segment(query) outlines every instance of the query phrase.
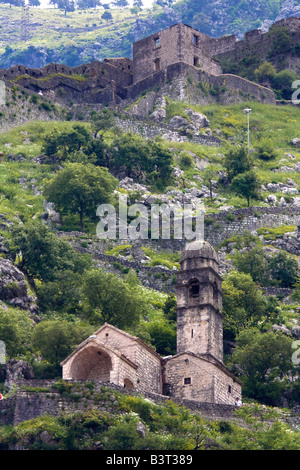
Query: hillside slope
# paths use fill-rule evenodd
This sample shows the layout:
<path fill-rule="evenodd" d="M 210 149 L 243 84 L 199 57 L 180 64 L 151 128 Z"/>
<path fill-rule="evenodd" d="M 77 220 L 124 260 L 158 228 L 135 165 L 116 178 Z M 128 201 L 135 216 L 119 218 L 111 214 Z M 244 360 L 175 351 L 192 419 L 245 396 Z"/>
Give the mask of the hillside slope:
<path fill-rule="evenodd" d="M 151 9 L 144 9 L 137 13 L 128 9 L 111 9 L 112 17 L 111 21 L 102 20 L 103 9 L 76 10 L 65 15 L 64 11 L 53 9 L 30 8 L 30 17 L 27 41 L 22 40 L 21 21 L 22 13 L 19 7 L 11 7 L 1 4 L 0 9 L 1 22 L 0 37 L 0 67 L 7 68 L 13 65 L 22 64 L 32 67 L 41 67 L 51 62 L 64 63 L 71 66 L 76 66 L 92 60 L 102 60 L 107 57 L 131 56 L 131 44 L 140 39 L 178 22 L 186 23 L 213 37 L 218 37 L 229 34 L 236 34 L 240 39 L 245 32 L 262 26 L 267 29 L 271 23 L 279 19 L 299 15 L 299 6 L 290 0 L 284 2 L 279 0 L 256 0 L 235 2 L 231 0 L 225 0 L 209 2 L 205 0 L 191 0 L 187 2 L 178 2 L 173 4 L 172 8 L 154 5 Z"/>

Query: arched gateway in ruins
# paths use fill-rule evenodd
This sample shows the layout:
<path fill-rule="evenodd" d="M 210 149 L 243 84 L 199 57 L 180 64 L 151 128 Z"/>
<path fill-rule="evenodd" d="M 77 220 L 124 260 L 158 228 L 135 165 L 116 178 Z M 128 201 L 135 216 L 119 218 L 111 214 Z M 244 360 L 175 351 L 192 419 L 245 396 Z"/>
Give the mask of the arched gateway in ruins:
<path fill-rule="evenodd" d="M 241 382 L 228 371 L 223 363 L 222 288 L 222 280 L 218 270 L 219 262 L 215 251 L 207 242 L 195 241 L 188 244 L 181 254 L 181 269 L 178 275 L 176 288 L 177 294 L 177 354 L 163 358 L 150 347 L 141 340 L 109 324 L 105 324 L 97 331 L 83 342 L 61 363 L 63 370 L 63 378 L 67 380 L 83 380 L 107 382 L 138 391 L 165 394 L 173 397 L 211 403 L 235 404 L 236 397 L 241 398 Z"/>

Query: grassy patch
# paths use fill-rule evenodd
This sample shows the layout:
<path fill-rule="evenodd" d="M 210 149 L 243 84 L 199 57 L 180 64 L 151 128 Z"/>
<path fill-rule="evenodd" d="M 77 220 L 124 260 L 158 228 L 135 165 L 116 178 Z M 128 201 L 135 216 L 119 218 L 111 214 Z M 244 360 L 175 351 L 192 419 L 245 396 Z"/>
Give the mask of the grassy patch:
<path fill-rule="evenodd" d="M 281 225 L 275 228 L 266 228 L 262 227 L 257 230 L 258 235 L 263 235 L 264 239 L 267 240 L 274 240 L 278 238 L 282 238 L 286 233 L 293 232 L 295 231 L 297 227 L 295 226 L 281 226 Z"/>

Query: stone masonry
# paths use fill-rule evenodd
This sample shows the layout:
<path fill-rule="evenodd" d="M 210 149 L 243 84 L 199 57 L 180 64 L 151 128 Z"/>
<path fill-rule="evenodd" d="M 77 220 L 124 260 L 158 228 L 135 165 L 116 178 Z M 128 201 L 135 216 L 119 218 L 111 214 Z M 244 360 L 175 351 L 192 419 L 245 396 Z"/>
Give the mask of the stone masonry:
<path fill-rule="evenodd" d="M 272 90 L 234 75 L 224 74 L 218 58 L 239 56 L 252 48 L 257 48 L 261 44 L 268 44 L 268 36 L 259 30 L 251 31 L 245 35 L 245 39 L 239 42 L 235 35 L 214 39 L 187 25 L 179 23 L 166 29 L 134 43 L 133 48 L 133 59 L 127 58 L 107 58 L 102 62 L 96 61 L 73 68 L 62 64 L 50 64 L 40 69 L 31 69 L 25 66 L 17 65 L 6 70 L 0 69 L 0 78 L 9 84 L 17 85 L 28 90 L 32 93 L 39 93 L 44 97 L 65 105 L 69 105 L 70 101 L 78 103 L 88 103 L 114 106 L 130 102 L 150 89 L 154 89 L 179 78 L 186 80 L 191 76 L 199 83 L 207 83 L 217 88 L 224 88 L 236 94 L 236 100 L 252 99 L 268 103 L 276 103 L 275 96 Z M 291 18 L 277 23 L 274 27 L 284 27 L 294 35 L 299 35 L 299 18 Z M 180 101 L 185 96 L 178 96 Z"/>
<path fill-rule="evenodd" d="M 187 245 L 181 256 L 181 269 L 178 275 L 176 290 L 177 294 L 177 355 L 163 358 L 141 340 L 110 325 L 106 324 L 83 342 L 61 363 L 63 370 L 63 380 L 79 380 L 102 381 L 120 386 L 143 393 L 148 392 L 167 395 L 173 398 L 194 400 L 198 402 L 218 403 L 234 405 L 237 397 L 241 398 L 241 383 L 225 367 L 223 363 L 222 289 L 221 285 L 222 279 L 218 272 L 219 262 L 215 250 L 206 242 L 195 241 Z"/>

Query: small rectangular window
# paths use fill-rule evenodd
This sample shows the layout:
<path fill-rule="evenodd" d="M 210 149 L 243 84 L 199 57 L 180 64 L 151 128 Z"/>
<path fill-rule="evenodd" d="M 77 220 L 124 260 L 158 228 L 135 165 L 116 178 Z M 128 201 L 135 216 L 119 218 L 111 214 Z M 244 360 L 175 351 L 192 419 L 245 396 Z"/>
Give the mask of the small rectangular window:
<path fill-rule="evenodd" d="M 155 71 L 159 71 L 160 69 L 160 59 L 156 59 L 154 62 L 154 65 Z"/>
<path fill-rule="evenodd" d="M 190 377 L 188 378 L 184 378 L 184 384 L 186 385 L 191 384 L 191 378 Z"/>
<path fill-rule="evenodd" d="M 199 39 L 198 36 L 194 35 L 193 38 L 193 44 L 196 46 L 198 46 Z"/>
<path fill-rule="evenodd" d="M 160 47 L 160 38 L 155 38 L 155 45 L 156 47 Z"/>
<path fill-rule="evenodd" d="M 231 385 L 228 385 L 228 393 L 231 393 L 232 389 L 231 390 Z"/>
<path fill-rule="evenodd" d="M 194 66 L 198 66 L 199 64 L 199 58 L 195 56 L 194 59 Z"/>

